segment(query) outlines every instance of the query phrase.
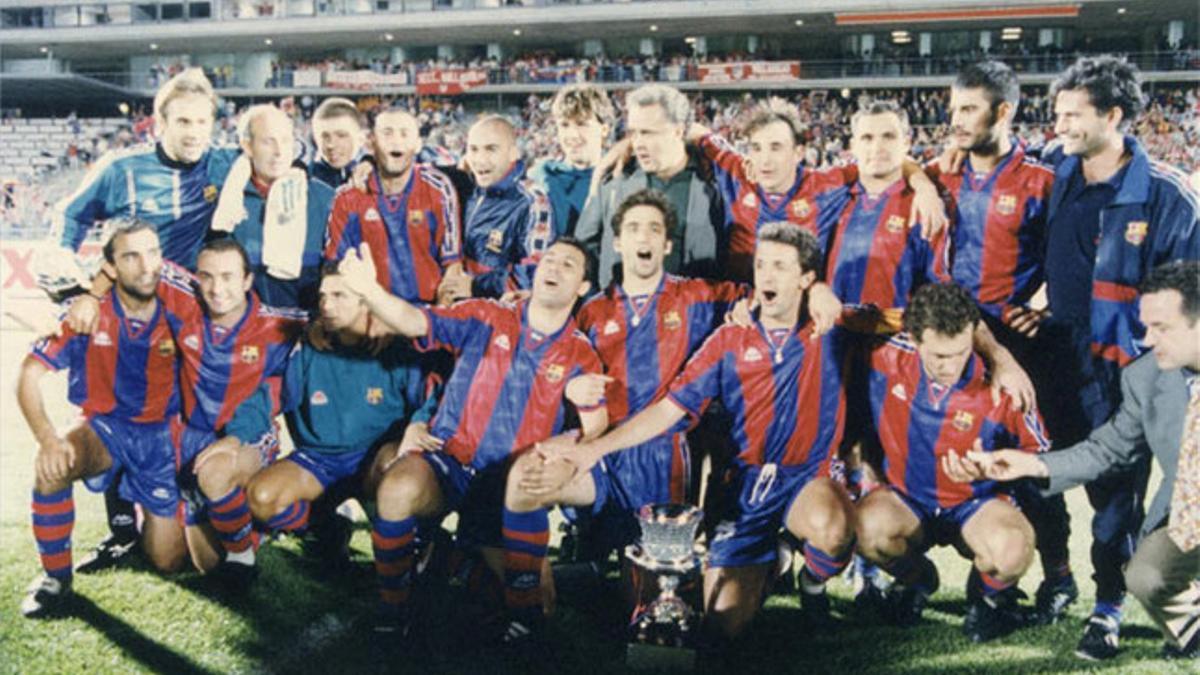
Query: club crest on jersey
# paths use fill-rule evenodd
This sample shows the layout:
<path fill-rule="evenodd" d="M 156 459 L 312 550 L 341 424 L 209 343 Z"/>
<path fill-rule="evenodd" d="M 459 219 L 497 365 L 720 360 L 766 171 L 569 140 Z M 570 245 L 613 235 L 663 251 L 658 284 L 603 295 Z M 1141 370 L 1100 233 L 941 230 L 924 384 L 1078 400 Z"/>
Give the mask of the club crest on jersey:
<path fill-rule="evenodd" d="M 194 334 L 185 337 L 183 341 L 184 346 L 193 350 L 200 350 L 200 340 L 198 336 Z"/>
<path fill-rule="evenodd" d="M 494 229 L 489 232 L 486 247 L 488 250 L 498 254 L 502 252 L 504 235 L 503 231 L 499 229 Z"/>
<path fill-rule="evenodd" d="M 799 218 L 807 218 L 811 212 L 811 206 L 807 199 L 800 199 L 792 203 L 791 208 L 793 215 Z"/>
<path fill-rule="evenodd" d="M 165 357 L 172 357 L 175 353 L 175 346 L 174 341 L 170 338 L 164 338 L 157 344 L 157 351 L 160 356 Z"/>
<path fill-rule="evenodd" d="M 375 208 L 371 207 L 372 208 L 368 208 L 364 215 L 364 220 L 371 221 L 380 221 L 381 219 L 379 213 Z"/>
<path fill-rule="evenodd" d="M 758 205 L 758 201 L 756 196 L 752 193 L 747 193 L 743 199 L 742 202 L 746 207 L 751 208 L 756 208 Z"/>
<path fill-rule="evenodd" d="M 897 383 L 891 390 L 892 395 L 901 400 L 907 401 L 907 393 L 905 388 L 902 383 Z"/>
<path fill-rule="evenodd" d="M 213 203 L 216 199 L 219 193 L 219 188 L 215 185 L 210 184 L 205 186 L 203 192 L 203 196 L 206 202 Z"/>
<path fill-rule="evenodd" d="M 611 319 L 606 322 L 603 331 L 603 335 L 610 335 L 615 334 L 620 332 L 620 328 L 616 321 Z"/>
<path fill-rule="evenodd" d="M 498 348 L 506 351 L 511 349 L 511 344 L 509 339 L 506 334 L 500 334 L 493 342 L 494 346 Z"/>
<path fill-rule="evenodd" d="M 367 403 L 371 405 L 377 405 L 382 402 L 384 396 L 382 388 L 378 387 L 367 387 L 365 396 Z"/>
<path fill-rule="evenodd" d="M 99 332 L 94 336 L 93 341 L 96 346 L 107 347 L 113 345 L 111 338 L 107 332 Z"/>
<path fill-rule="evenodd" d="M 565 369 L 563 365 L 559 364 L 551 364 L 546 368 L 545 375 L 548 381 L 557 383 L 557 382 L 561 381 L 565 374 Z"/>
<path fill-rule="evenodd" d="M 762 353 L 757 348 L 751 347 L 744 352 L 743 359 L 746 362 L 757 362 L 763 359 Z"/>
<path fill-rule="evenodd" d="M 249 364 L 255 363 L 259 360 L 260 354 L 258 346 L 254 345 L 247 345 L 242 348 L 240 356 L 242 362 Z"/>
<path fill-rule="evenodd" d="M 671 330 L 676 330 L 682 325 L 682 321 L 681 317 L 677 311 L 672 310 L 665 315 L 663 319 L 663 324 L 666 329 Z"/>
<path fill-rule="evenodd" d="M 1148 221 L 1132 221 L 1128 223 L 1124 236 L 1127 242 L 1135 246 L 1140 246 L 1144 241 L 1148 232 Z"/>
<path fill-rule="evenodd" d="M 424 225 L 425 221 L 425 216 L 424 211 L 417 209 L 409 210 L 408 217 L 408 225 L 411 227 L 420 227 Z"/>
<path fill-rule="evenodd" d="M 957 429 L 961 431 L 966 431 L 970 429 L 974 421 L 974 416 L 972 413 L 965 411 L 957 411 L 952 421 L 952 425 Z"/>
<path fill-rule="evenodd" d="M 310 397 L 310 404 L 318 406 L 322 406 L 327 404 L 328 400 L 327 396 L 323 390 L 316 390 Z"/>
<path fill-rule="evenodd" d="M 1017 200 L 1015 195 L 999 195 L 996 205 L 996 210 L 999 215 L 1011 215 L 1016 212 Z"/>
<path fill-rule="evenodd" d="M 885 224 L 887 231 L 891 233 L 899 233 L 904 230 L 906 221 L 905 217 L 897 214 L 895 215 L 889 216 Z"/>

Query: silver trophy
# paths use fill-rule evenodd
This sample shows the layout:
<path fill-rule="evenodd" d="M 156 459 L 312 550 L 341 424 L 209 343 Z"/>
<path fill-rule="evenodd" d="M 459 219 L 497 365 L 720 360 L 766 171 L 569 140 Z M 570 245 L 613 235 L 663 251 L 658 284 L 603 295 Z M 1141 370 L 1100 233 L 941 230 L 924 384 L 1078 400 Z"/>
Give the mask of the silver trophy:
<path fill-rule="evenodd" d="M 627 652 L 627 665 L 637 668 L 666 669 L 693 669 L 695 662 L 696 639 L 700 629 L 700 557 L 696 549 L 696 535 L 702 519 L 702 511 L 696 507 L 683 504 L 653 504 L 644 506 L 638 511 L 638 521 L 641 531 L 640 542 L 626 547 L 626 556 L 632 564 L 631 572 L 637 604 L 630 626 L 630 641 Z"/>

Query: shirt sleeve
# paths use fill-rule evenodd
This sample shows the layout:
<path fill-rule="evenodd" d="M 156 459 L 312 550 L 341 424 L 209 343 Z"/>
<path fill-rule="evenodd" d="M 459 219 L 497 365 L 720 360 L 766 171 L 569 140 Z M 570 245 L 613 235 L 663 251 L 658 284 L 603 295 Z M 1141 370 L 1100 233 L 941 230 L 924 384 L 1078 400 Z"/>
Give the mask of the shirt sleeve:
<path fill-rule="evenodd" d="M 114 162 L 115 155 L 110 153 L 95 166 L 85 177 L 79 188 L 70 196 L 56 206 L 54 216 L 52 239 L 57 239 L 59 244 L 65 248 L 77 252 L 95 222 L 112 216 L 113 193 L 117 186 L 117 180 L 122 172 Z"/>
<path fill-rule="evenodd" d="M 490 301 L 474 299 L 461 301 L 449 307 L 420 307 L 421 311 L 425 314 L 428 326 L 428 332 L 426 336 L 416 339 L 415 343 L 418 349 L 426 351 L 442 348 L 447 348 L 457 351 L 462 349 L 473 337 L 490 335 L 492 312 L 497 305 Z"/>
<path fill-rule="evenodd" d="M 264 380 L 249 397 L 238 406 L 225 428 L 225 435 L 235 437 L 245 444 L 252 444 L 258 441 L 271 430 L 275 407 L 276 393 L 270 381 Z"/>
<path fill-rule="evenodd" d="M 54 371 L 58 371 L 70 368 L 76 356 L 81 354 L 81 350 L 86 349 L 87 341 L 87 336 L 77 334 L 68 328 L 64 320 L 60 335 L 43 338 L 34 343 L 30 355 L 40 361 L 48 368 Z"/>
<path fill-rule="evenodd" d="M 438 207 L 434 214 L 437 223 L 434 235 L 438 248 L 439 263 L 444 268 L 462 260 L 462 229 L 458 197 L 448 176 L 437 170 L 431 168 L 427 170 L 431 183 L 435 185 L 438 198 Z"/>
<path fill-rule="evenodd" d="M 727 351 L 724 338 L 728 329 L 722 328 L 708 338 L 686 365 L 682 373 L 676 377 L 669 390 L 667 396 L 695 419 L 699 418 L 708 402 L 721 394 L 721 378 L 724 358 Z"/>
<path fill-rule="evenodd" d="M 355 246 L 360 242 L 350 240 L 347 235 L 351 225 L 352 218 L 357 225 L 357 214 L 352 211 L 351 206 L 352 195 L 340 189 L 334 200 L 327 225 L 324 252 L 324 259 L 330 261 L 339 261 L 348 249 Z M 357 231 L 359 227 L 352 228 Z"/>

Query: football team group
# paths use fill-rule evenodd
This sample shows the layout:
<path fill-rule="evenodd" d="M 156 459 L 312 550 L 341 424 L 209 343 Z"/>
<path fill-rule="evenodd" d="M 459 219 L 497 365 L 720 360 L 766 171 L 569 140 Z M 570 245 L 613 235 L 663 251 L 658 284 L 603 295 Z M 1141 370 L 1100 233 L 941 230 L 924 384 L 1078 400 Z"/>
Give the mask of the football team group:
<path fill-rule="evenodd" d="M 1042 148 L 1024 147 L 1011 132 L 1020 86 L 1010 68 L 992 60 L 964 67 L 951 85 L 949 148 L 928 165 L 911 159 L 908 116 L 887 100 L 862 104 L 847 130 L 854 163 L 818 170 L 803 164 L 805 131 L 787 106 L 765 100 L 733 140 L 695 124 L 687 97 L 657 83 L 628 91 L 620 119 L 605 92 L 586 83 L 562 87 L 552 104 L 560 157 L 521 159 L 516 127 L 502 115 L 481 115 L 457 164 L 435 163 L 409 110 L 386 106 L 365 119 L 351 100 L 325 99 L 313 115 L 314 159 L 298 162 L 292 117 L 273 105 L 253 105 L 240 116 L 240 148 L 210 147 L 218 99 L 198 69 L 168 80 L 153 101 L 157 142 L 108 154 L 58 208 L 53 269 L 67 268 L 94 226 L 106 233 L 99 272 L 74 284 L 44 277 L 65 310 L 60 326 L 34 346 L 19 372 L 18 402 L 38 445 L 31 511 L 42 571 L 21 606 L 26 617 L 70 614 L 72 575 L 124 563 L 135 549 L 164 574 L 191 565 L 237 592 L 252 584 L 264 535 L 297 533 L 314 556 L 345 558 L 348 528 L 336 507 L 355 497 L 369 513 L 379 601 L 372 627 L 403 642 L 416 622 L 412 596 L 428 558 L 450 560 L 497 604 L 496 641 L 529 645 L 553 608 L 549 510 L 562 507 L 581 549 L 599 561 L 637 538 L 637 511 L 648 503 L 700 503 L 706 512 L 702 599 L 707 643 L 718 647 L 743 633 L 782 574 L 794 575 L 806 619 L 829 614 L 825 585 L 852 564 L 865 580 L 855 604 L 904 626 L 917 622 L 940 581 L 929 547 L 951 545 L 973 563 L 963 633 L 977 643 L 1062 616 L 1079 594 L 1068 551 L 1069 521 L 1060 491 L 1084 483 L 1094 512 L 1090 541 L 1096 600 L 1076 653 L 1091 660 L 1115 656 L 1127 589 L 1163 631 L 1165 658 L 1195 658 L 1200 649 L 1200 218 L 1197 194 L 1126 132 L 1145 106 L 1138 72 L 1121 58 L 1082 57 L 1052 84 L 1056 140 Z M 76 480 L 105 493 L 110 536 L 75 568 L 71 548 Z M 67 370 L 70 400 L 84 415 L 71 430 L 53 426 L 38 381 Z M 1044 575 L 1031 608 L 1016 587 L 1037 553 Z M 1166 477 L 1147 510 L 1142 505 L 1154 456 Z M 449 512 L 459 514 L 452 542 L 440 527 Z M 279 420 L 295 446 L 280 453 Z"/>

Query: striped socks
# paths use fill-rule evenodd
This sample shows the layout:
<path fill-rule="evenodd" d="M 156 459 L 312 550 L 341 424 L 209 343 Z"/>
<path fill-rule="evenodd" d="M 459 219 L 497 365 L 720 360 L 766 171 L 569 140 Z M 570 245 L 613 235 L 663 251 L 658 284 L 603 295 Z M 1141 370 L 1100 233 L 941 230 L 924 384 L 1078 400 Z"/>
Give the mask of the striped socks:
<path fill-rule="evenodd" d="M 279 513 L 273 516 L 267 521 L 266 526 L 272 531 L 285 531 L 295 533 L 302 533 L 307 528 L 311 504 L 306 500 L 298 500 Z"/>
<path fill-rule="evenodd" d="M 505 591 L 506 605 L 516 618 L 537 622 L 541 615 L 541 569 L 547 553 L 549 538 L 549 520 L 547 510 L 543 508 L 528 512 L 518 513 L 505 508 L 502 517 L 502 532 L 504 547 Z"/>
<path fill-rule="evenodd" d="M 380 516 L 373 521 L 372 544 L 374 555 L 374 564 L 379 583 L 381 607 L 383 611 L 396 617 L 401 617 L 408 604 L 412 583 L 412 572 L 415 561 L 415 536 L 417 525 L 416 519 L 412 517 L 397 521 L 388 520 Z"/>
<path fill-rule="evenodd" d="M 244 490 L 240 486 L 234 488 L 231 492 L 210 504 L 209 519 L 227 555 L 227 560 L 246 564 L 253 564 L 255 559 L 251 523 L 251 515 Z"/>
<path fill-rule="evenodd" d="M 823 584 L 833 577 L 838 575 L 844 570 L 851 560 L 854 548 L 853 544 L 847 546 L 844 552 L 839 556 L 835 557 L 805 542 L 803 549 L 805 564 L 805 573 L 814 583 Z"/>
<path fill-rule="evenodd" d="M 43 568 L 47 575 L 63 581 L 68 581 L 72 576 L 71 535 L 75 519 L 72 487 L 68 487 L 54 494 L 43 495 L 34 490 L 31 505 L 33 532 Z"/>

